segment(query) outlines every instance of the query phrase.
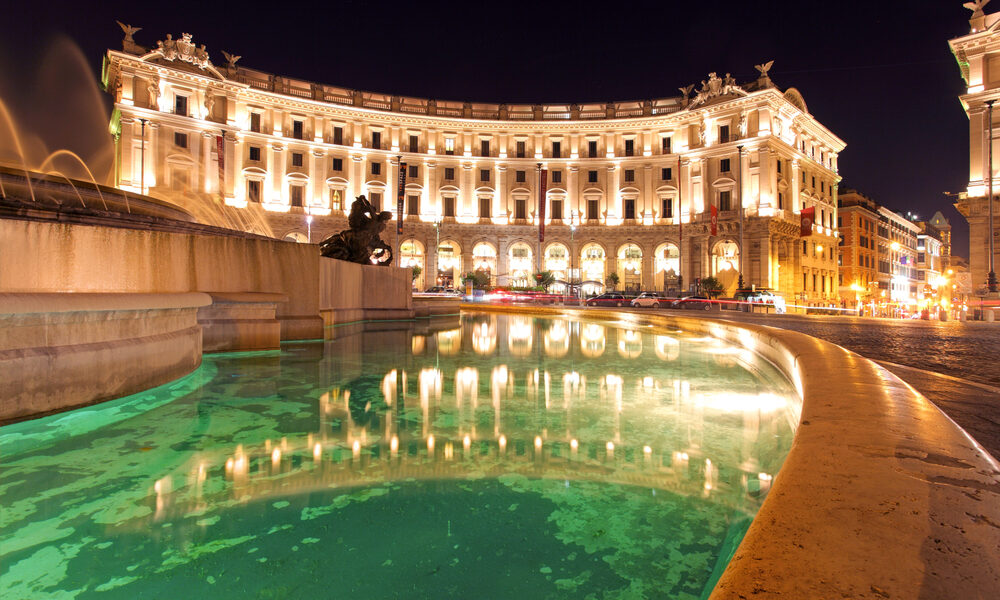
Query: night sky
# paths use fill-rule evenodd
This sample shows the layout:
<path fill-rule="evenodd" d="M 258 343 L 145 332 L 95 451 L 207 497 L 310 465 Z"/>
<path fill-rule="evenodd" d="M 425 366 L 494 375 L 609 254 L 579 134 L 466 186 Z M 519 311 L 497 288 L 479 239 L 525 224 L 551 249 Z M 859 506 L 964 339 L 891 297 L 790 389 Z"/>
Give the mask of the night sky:
<path fill-rule="evenodd" d="M 66 37 L 79 46 L 96 79 L 105 49 L 119 48 L 123 35 L 115 19 L 143 28 L 134 39 L 149 47 L 169 33 L 191 32 L 194 43 L 206 45 L 214 64 L 224 64 L 221 49 L 242 56 L 240 65 L 291 77 L 371 91 L 448 100 L 527 103 L 637 100 L 678 95 L 677 87 L 700 82 L 710 72 L 731 73 L 740 82 L 756 79 L 754 65 L 774 59 L 771 78 L 781 88 L 796 87 L 803 95 L 812 115 L 848 144 L 840 159 L 841 189 L 856 188 L 887 207 L 928 218 L 939 209 L 954 225 L 953 254 L 968 256 L 967 225 L 943 193 L 964 190 L 968 175 L 968 121 L 957 98 L 964 85 L 946 40 L 968 33 L 969 14 L 960 0 L 923 2 L 696 2 L 510 3 L 274 2 L 261 9 L 250 3 L 208 2 L 181 5 L 187 10 L 166 10 L 166 3 L 98 3 L 20 2 L 6 8 L 0 31 L 0 98 L 22 112 L 33 75 L 46 52 Z"/>

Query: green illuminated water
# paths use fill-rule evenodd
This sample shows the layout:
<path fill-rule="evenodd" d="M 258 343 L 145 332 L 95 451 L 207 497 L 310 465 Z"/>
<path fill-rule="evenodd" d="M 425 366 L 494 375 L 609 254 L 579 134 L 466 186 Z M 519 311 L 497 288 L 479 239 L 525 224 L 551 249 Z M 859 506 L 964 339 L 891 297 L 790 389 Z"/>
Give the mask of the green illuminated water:
<path fill-rule="evenodd" d="M 432 328 L 405 324 L 339 329 L 332 341 L 285 344 L 279 352 L 207 355 L 201 368 L 187 377 L 130 398 L 3 428 L 0 437 L 0 598 L 427 598 L 705 598 L 760 504 L 791 443 L 799 403 L 790 384 L 770 365 L 746 351 L 672 331 L 637 330 L 621 324 L 474 314 Z"/>

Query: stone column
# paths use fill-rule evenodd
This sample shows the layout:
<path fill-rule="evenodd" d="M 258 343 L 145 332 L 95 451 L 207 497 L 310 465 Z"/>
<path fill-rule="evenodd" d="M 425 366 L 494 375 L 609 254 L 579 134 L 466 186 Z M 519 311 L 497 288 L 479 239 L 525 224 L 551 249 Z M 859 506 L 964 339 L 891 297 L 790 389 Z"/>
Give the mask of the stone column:
<path fill-rule="evenodd" d="M 349 207 L 356 197 L 362 194 L 366 163 L 363 155 L 357 154 L 351 156 L 351 167 L 350 180 L 348 185 L 351 192 L 351 197 L 345 199 L 345 206 Z"/>
<path fill-rule="evenodd" d="M 620 191 L 619 193 L 621 171 L 616 165 L 612 164 L 607 167 L 608 175 L 607 195 L 606 202 L 608 216 L 614 215 L 616 221 L 623 218 L 623 210 Z"/>

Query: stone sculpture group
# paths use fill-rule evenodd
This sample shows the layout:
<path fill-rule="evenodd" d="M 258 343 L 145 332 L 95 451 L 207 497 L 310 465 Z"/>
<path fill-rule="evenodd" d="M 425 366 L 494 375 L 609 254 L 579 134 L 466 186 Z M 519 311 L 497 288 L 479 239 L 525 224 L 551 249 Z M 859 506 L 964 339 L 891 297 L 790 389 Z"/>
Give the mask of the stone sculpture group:
<path fill-rule="evenodd" d="M 381 240 L 380 236 L 392 214 L 386 211 L 378 212 L 364 195 L 360 195 L 352 205 L 348 220 L 349 228 L 327 238 L 320 243 L 321 254 L 326 257 L 363 264 L 374 264 L 389 267 L 392 263 L 393 253 L 391 247 Z"/>

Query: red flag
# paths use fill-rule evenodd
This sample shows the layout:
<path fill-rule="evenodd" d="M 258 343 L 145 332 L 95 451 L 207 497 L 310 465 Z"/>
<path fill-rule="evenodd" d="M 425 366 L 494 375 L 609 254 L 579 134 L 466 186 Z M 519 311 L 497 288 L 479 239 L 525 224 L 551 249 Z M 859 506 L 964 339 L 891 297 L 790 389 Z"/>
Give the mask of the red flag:
<path fill-rule="evenodd" d="M 813 225 L 815 217 L 815 207 L 803 208 L 801 214 L 800 233 L 800 237 L 804 237 L 812 235 L 813 231 Z"/>
<path fill-rule="evenodd" d="M 403 231 L 403 221 L 404 199 L 407 171 L 407 163 L 401 162 L 399 166 L 397 201 L 397 234 L 401 234 Z"/>
<path fill-rule="evenodd" d="M 546 198 L 547 176 L 547 170 L 541 170 L 540 177 L 540 186 L 539 209 L 539 241 L 540 243 L 544 241 L 544 233 L 546 210 Z"/>
<path fill-rule="evenodd" d="M 225 176 L 224 171 L 225 167 L 224 160 L 224 155 L 225 149 L 223 136 L 216 136 L 217 151 L 218 157 L 218 173 L 220 197 L 225 197 Z"/>
<path fill-rule="evenodd" d="M 713 236 L 717 235 L 718 225 L 718 210 L 716 206 L 712 205 L 710 208 L 710 234 Z"/>

